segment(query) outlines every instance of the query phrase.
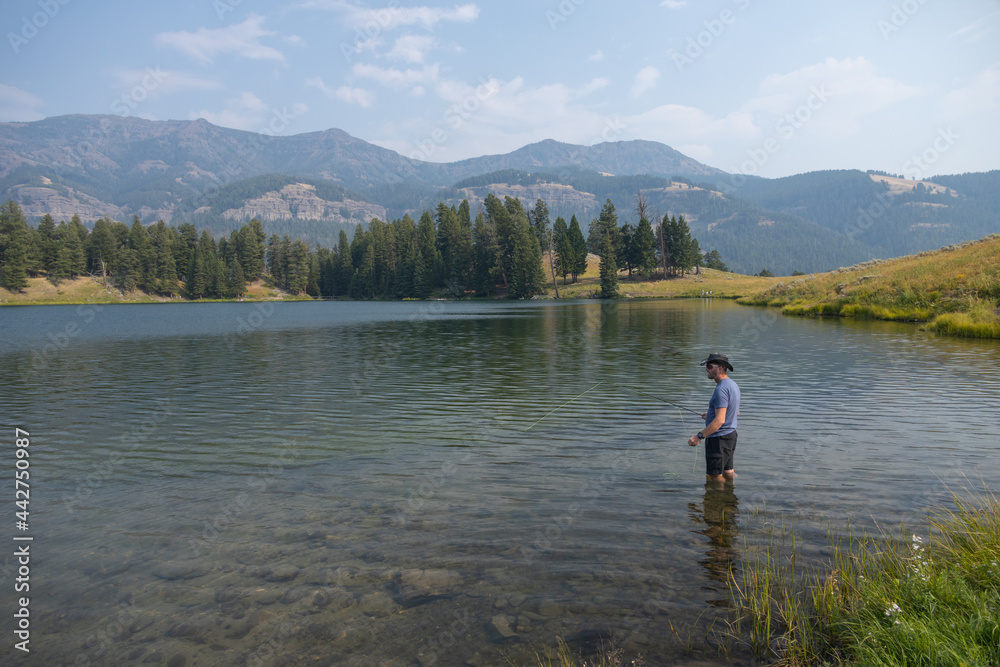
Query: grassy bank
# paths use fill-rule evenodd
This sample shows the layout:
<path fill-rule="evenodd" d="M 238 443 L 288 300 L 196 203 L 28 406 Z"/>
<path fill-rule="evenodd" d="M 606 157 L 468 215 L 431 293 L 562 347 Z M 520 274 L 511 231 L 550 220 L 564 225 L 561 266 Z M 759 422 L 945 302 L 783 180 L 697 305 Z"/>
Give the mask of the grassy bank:
<path fill-rule="evenodd" d="M 783 313 L 790 315 L 827 315 L 871 319 L 928 322 L 929 329 L 950 335 L 984 338 L 1000 338 L 1000 235 L 993 235 L 984 239 L 890 260 L 874 261 L 823 274 L 814 274 L 780 282 L 738 300 L 743 304 L 781 307 Z"/>
<path fill-rule="evenodd" d="M 703 292 L 711 292 L 714 297 L 734 299 L 743 296 L 759 292 L 787 279 L 750 276 L 702 268 L 698 274 L 687 274 L 682 277 L 673 277 L 666 280 L 643 281 L 638 279 L 630 280 L 623 271 L 619 278 L 619 290 L 623 298 L 693 298 L 702 296 Z M 588 267 L 586 273 L 578 277 L 578 283 L 563 284 L 562 276 L 557 278 L 560 298 L 590 298 L 600 290 L 599 256 L 591 254 L 588 258 Z M 547 253 L 542 260 L 548 280 L 547 289 L 548 296 L 554 297 Z"/>
<path fill-rule="evenodd" d="M 834 544 L 834 554 L 827 571 L 805 576 L 796 572 L 794 537 L 774 534 L 757 555 L 745 555 L 742 571 L 734 575 L 732 588 L 737 617 L 733 631 L 763 662 L 782 665 L 845 665 L 954 667 L 1000 665 L 1000 501 L 991 494 L 969 503 L 957 502 L 956 510 L 942 513 L 932 522 L 927 535 L 850 539 Z"/>
<path fill-rule="evenodd" d="M 140 291 L 126 293 L 104 286 L 100 280 L 89 277 L 80 277 L 70 280 L 63 280 L 56 284 L 43 277 L 28 278 L 28 287 L 22 292 L 12 292 L 0 287 L 0 305 L 56 305 L 79 304 L 160 303 L 185 301 L 180 297 L 169 298 L 151 295 Z M 266 285 L 259 280 L 247 286 L 245 300 L 265 300 L 307 298 L 289 295 Z"/>

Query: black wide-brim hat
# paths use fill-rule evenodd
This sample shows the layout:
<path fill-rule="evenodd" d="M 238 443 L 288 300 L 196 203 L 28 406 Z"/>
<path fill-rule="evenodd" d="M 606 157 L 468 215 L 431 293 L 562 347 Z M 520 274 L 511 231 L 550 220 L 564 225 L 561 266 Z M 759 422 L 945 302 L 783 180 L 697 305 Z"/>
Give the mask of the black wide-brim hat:
<path fill-rule="evenodd" d="M 699 365 L 704 366 L 710 363 L 717 363 L 726 367 L 729 371 L 733 371 L 734 369 L 732 365 L 729 361 L 727 355 L 718 353 L 711 353 L 705 360 L 701 361 Z"/>

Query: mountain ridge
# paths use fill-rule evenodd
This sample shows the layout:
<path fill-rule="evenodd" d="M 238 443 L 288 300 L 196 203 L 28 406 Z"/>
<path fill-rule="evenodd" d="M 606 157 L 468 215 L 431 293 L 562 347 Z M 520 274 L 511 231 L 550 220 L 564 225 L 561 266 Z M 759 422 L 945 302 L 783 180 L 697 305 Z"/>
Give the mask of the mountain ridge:
<path fill-rule="evenodd" d="M 655 141 L 633 140 L 582 146 L 546 139 L 506 153 L 441 163 L 414 160 L 335 128 L 287 136 L 272 136 L 217 126 L 203 119 L 163 121 L 77 114 L 28 122 L 0 123 L 0 199 L 17 201 L 30 219 L 48 213 L 59 219 L 79 214 L 86 223 L 107 215 L 120 220 L 136 215 L 145 221 L 192 222 L 218 235 L 253 214 L 268 217 L 272 229 L 330 247 L 341 229 L 352 230 L 368 216 L 392 219 L 468 199 L 474 204 L 489 193 L 547 200 L 552 217 L 577 215 L 584 228 L 608 198 L 617 204 L 621 222 L 637 222 L 633 209 L 640 192 L 657 220 L 664 214 L 684 215 L 705 250 L 718 249 L 734 269 L 749 273 L 765 268 L 779 272 L 822 270 L 869 259 L 918 252 L 1000 231 L 1000 171 L 939 177 L 914 184 L 881 172 L 826 170 L 773 179 L 749 176 L 739 188 L 727 187 L 728 175 Z"/>

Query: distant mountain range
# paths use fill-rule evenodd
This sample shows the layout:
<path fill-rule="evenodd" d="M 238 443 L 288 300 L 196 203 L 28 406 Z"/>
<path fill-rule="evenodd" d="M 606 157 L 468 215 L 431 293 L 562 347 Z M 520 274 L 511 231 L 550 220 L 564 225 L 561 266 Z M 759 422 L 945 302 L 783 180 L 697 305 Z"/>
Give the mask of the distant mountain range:
<path fill-rule="evenodd" d="M 0 123 L 0 200 L 15 199 L 31 218 L 49 213 L 58 220 L 77 214 L 87 223 L 105 215 L 118 219 L 188 221 L 222 234 L 253 216 L 264 220 L 266 230 L 332 246 L 339 232 L 376 217 L 390 219 L 468 198 L 475 208 L 488 193 L 520 197 L 528 206 L 545 199 L 552 217 L 577 215 L 584 230 L 608 197 L 616 204 L 621 222 L 636 222 L 635 203 L 640 192 L 654 214 L 684 215 L 704 250 L 717 249 L 733 270 L 752 273 L 767 268 L 776 273 L 823 270 L 872 258 L 916 252 L 1000 231 L 1000 171 L 942 177 L 919 183 L 884 174 L 851 170 L 814 172 L 780 179 L 736 177 L 705 165 L 665 145 L 648 141 L 629 141 L 580 146 L 545 140 L 508 153 L 441 164 L 410 159 L 337 130 L 273 137 L 215 126 L 205 121 L 154 121 L 116 116 L 69 115 L 28 123 Z"/>

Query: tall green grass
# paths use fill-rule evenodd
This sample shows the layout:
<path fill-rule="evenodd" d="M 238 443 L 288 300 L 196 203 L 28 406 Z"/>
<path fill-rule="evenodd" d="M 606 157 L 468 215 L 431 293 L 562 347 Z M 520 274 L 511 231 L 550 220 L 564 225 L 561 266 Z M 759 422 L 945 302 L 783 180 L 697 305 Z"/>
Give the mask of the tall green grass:
<path fill-rule="evenodd" d="M 797 571 L 794 536 L 772 529 L 758 555 L 745 562 L 741 572 L 733 575 L 734 635 L 749 647 L 758 659 L 774 665 L 853 665 L 927 667 L 959 667 L 1000 666 L 1000 500 L 988 493 L 968 502 L 956 499 L 956 509 L 938 514 L 925 535 L 892 536 L 888 534 L 835 540 L 828 570 L 803 574 Z"/>

